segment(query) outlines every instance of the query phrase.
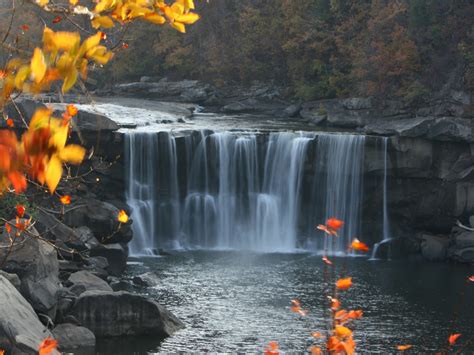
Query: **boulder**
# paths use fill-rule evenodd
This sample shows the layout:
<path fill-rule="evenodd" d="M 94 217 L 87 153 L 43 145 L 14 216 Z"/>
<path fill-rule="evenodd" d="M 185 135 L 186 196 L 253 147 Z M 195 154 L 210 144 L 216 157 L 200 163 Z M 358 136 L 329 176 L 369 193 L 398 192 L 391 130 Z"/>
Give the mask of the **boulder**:
<path fill-rule="evenodd" d="M 89 227 L 85 226 L 81 226 L 81 227 L 74 228 L 74 232 L 78 239 L 84 244 L 87 249 L 91 249 L 98 246 L 99 242 L 95 237 L 93 233 Z"/>
<path fill-rule="evenodd" d="M 373 107 L 371 98 L 350 98 L 342 100 L 342 106 L 346 109 L 351 110 L 355 110 L 370 109 Z"/>
<path fill-rule="evenodd" d="M 121 224 L 117 219 L 119 213 L 119 209 L 109 203 L 100 201 L 95 199 L 85 199 L 77 202 L 75 207 L 65 212 L 64 219 L 65 223 L 71 227 L 75 228 L 87 226 L 96 238 L 102 243 L 127 243 L 132 239 L 131 224 L 131 220 L 126 224 Z"/>
<path fill-rule="evenodd" d="M 284 112 L 283 113 L 285 117 L 290 117 L 292 118 L 298 116 L 301 110 L 301 104 L 294 104 L 285 108 Z"/>
<path fill-rule="evenodd" d="M 102 256 L 97 256 L 95 257 L 90 257 L 84 260 L 84 269 L 89 271 L 93 274 L 102 279 L 106 280 L 109 275 L 108 271 L 109 267 L 109 264 L 108 259 Z"/>
<path fill-rule="evenodd" d="M 183 323 L 179 320 L 170 312 L 156 302 L 138 295 L 122 291 L 118 292 L 88 291 L 79 296 L 71 312 L 83 325 L 93 331 L 96 337 L 123 336 L 131 336 L 150 335 L 167 337 L 171 335 L 178 330 L 184 327 Z"/>
<path fill-rule="evenodd" d="M 17 290 L 4 276 L 0 275 L 0 349 L 5 350 L 7 354 L 37 354 L 37 351 L 42 341 L 52 335 L 41 322 L 31 306 Z"/>
<path fill-rule="evenodd" d="M 45 314 L 54 319 L 56 310 L 57 300 L 57 294 L 60 286 L 59 279 L 59 268 L 56 250 L 51 245 L 44 241 L 39 239 L 39 235 L 37 231 L 34 227 L 30 227 L 15 238 L 15 243 L 11 249 L 0 248 L 0 261 L 8 255 L 3 269 L 8 272 L 17 274 L 21 281 L 21 293 L 30 303 L 37 312 Z M 4 246 L 9 245 L 9 239 L 4 230 L 0 245 Z M 11 234 L 15 236 L 16 228 L 12 228 Z M 10 221 L 14 225 L 16 221 Z"/>
<path fill-rule="evenodd" d="M 19 292 L 21 288 L 21 281 L 17 274 L 13 274 L 0 270 L 0 276 L 2 276 L 8 280 Z"/>
<path fill-rule="evenodd" d="M 285 110 L 287 104 L 274 101 L 257 99 L 255 98 L 245 98 L 237 101 L 231 102 L 226 105 L 222 107 L 221 111 L 225 113 L 234 114 L 248 113 L 261 114 L 278 114 Z"/>
<path fill-rule="evenodd" d="M 421 236 L 422 241 L 421 244 L 421 252 L 424 258 L 428 260 L 434 261 L 438 261 L 445 260 L 447 256 L 447 249 L 449 244 L 449 240 L 448 238 L 430 235 L 425 234 Z"/>
<path fill-rule="evenodd" d="M 124 271 L 126 267 L 128 252 L 120 243 L 113 244 L 101 245 L 95 249 L 91 250 L 90 255 L 94 257 L 98 256 L 105 257 L 109 264 L 108 271 L 111 275 L 116 276 L 120 276 Z"/>
<path fill-rule="evenodd" d="M 70 291 L 78 296 L 83 293 L 87 291 L 113 291 L 107 282 L 88 271 L 80 271 L 71 275 L 68 280 L 73 284 L 70 288 Z"/>
<path fill-rule="evenodd" d="M 80 349 L 87 349 L 94 348 L 96 341 L 94 333 L 88 329 L 84 327 L 69 323 L 63 323 L 55 327 L 52 332 L 54 337 L 58 342 L 58 349 L 61 351 L 68 351 Z"/>
<path fill-rule="evenodd" d="M 436 120 L 431 126 L 427 134 L 427 138 L 435 140 L 448 141 L 452 141 L 474 143 L 474 124 L 473 120 L 469 119 L 458 118 L 448 117 L 444 117 Z"/>

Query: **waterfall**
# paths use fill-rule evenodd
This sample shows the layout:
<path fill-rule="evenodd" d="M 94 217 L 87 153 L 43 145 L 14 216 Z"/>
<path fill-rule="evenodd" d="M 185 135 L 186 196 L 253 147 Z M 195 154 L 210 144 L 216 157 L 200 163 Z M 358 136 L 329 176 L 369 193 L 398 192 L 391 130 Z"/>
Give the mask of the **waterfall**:
<path fill-rule="evenodd" d="M 316 239 L 317 249 L 323 249 L 322 236 L 314 231 L 314 226 L 330 217 L 338 217 L 346 222 L 334 251 L 343 252 L 352 238 L 358 235 L 360 227 L 364 146 L 365 136 L 342 134 L 309 134 L 282 132 L 266 134 L 200 131 L 195 131 L 178 138 L 169 133 L 149 133 L 129 131 L 126 135 L 125 145 L 128 188 L 126 195 L 128 204 L 132 207 L 134 238 L 130 246 L 132 254 L 150 254 L 160 248 L 206 248 L 248 250 L 263 252 L 291 252 L 301 247 L 305 230 L 313 230 L 306 237 Z M 309 174 L 312 165 L 314 164 L 314 174 Z"/>
<path fill-rule="evenodd" d="M 133 230 L 135 237 L 130 244 L 130 254 L 154 254 L 156 248 L 167 247 L 176 247 L 180 221 L 179 216 L 179 198 L 177 174 L 177 158 L 175 140 L 167 133 L 141 133 L 125 134 L 125 162 L 127 167 L 126 178 L 128 185 L 126 196 L 127 203 L 132 208 Z M 157 240 L 161 240 L 159 246 Z"/>
<path fill-rule="evenodd" d="M 371 260 L 376 260 L 377 256 L 378 250 L 381 244 L 388 242 L 391 238 L 390 226 L 388 212 L 388 199 L 387 192 L 388 186 L 387 182 L 388 162 L 388 138 L 384 136 L 383 141 L 384 167 L 383 184 L 383 207 L 382 236 L 382 240 L 374 245 L 372 251 Z M 390 258 L 390 255 L 387 256 Z"/>
<path fill-rule="evenodd" d="M 387 182 L 388 160 L 388 138 L 384 136 L 383 140 L 384 150 L 384 168 L 383 191 L 383 240 L 385 241 L 391 239 L 388 212 L 387 186 Z"/>
<path fill-rule="evenodd" d="M 318 137 L 315 168 L 315 176 L 313 192 L 315 196 L 316 208 L 321 209 L 314 214 L 320 216 L 319 223 L 324 223 L 328 218 L 335 217 L 344 221 L 344 226 L 340 231 L 334 245 L 331 238 L 326 240 L 320 236 L 320 240 L 317 242 L 318 250 L 327 250 L 331 253 L 340 252 L 345 252 L 352 239 L 359 236 L 363 189 L 363 171 L 365 136 L 357 135 L 325 134 Z M 324 241 L 330 244 L 324 246 Z"/>

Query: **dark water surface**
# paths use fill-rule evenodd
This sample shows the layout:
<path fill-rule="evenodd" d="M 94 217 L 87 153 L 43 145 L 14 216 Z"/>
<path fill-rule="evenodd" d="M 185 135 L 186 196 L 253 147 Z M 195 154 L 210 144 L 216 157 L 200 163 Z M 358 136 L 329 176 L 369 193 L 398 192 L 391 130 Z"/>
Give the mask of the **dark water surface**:
<path fill-rule="evenodd" d="M 140 259 L 140 263 L 129 266 L 129 276 L 151 273 L 157 284 L 143 291 L 171 310 L 186 324 L 186 328 L 161 342 L 157 339 L 116 340 L 99 346 L 99 352 L 124 354 L 156 352 L 260 352 L 270 340 L 278 341 L 282 351 L 304 352 L 311 344 L 311 331 L 324 331 L 327 323 L 324 319 L 324 267 L 320 256 L 308 254 L 253 254 L 233 252 L 200 252 L 181 252 L 173 256 Z M 449 333 L 463 333 L 455 350 L 474 351 L 474 341 L 468 342 L 474 334 L 474 283 L 467 284 L 466 277 L 474 273 L 473 267 L 421 261 L 369 261 L 364 258 L 335 258 L 338 268 L 347 270 L 340 276 L 353 276 L 354 287 L 340 296 L 344 309 L 363 309 L 364 317 L 352 324 L 358 352 L 395 352 L 396 344 L 414 344 L 413 352 L 442 350 L 446 345 Z M 310 311 L 305 318 L 290 311 L 290 299 L 300 298 L 303 308 Z"/>

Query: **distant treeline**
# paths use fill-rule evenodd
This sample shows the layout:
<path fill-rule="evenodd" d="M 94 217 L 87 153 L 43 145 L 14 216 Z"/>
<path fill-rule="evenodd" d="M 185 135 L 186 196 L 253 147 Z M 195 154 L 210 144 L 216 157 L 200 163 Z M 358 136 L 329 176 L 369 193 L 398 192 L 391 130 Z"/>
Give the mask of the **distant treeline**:
<path fill-rule="evenodd" d="M 474 1 L 468 0 L 197 0 L 198 10 L 202 17 L 198 23 L 188 28 L 188 33 L 184 35 L 172 30 L 143 23 L 130 26 L 122 40 L 127 43 L 110 65 L 97 72 L 102 85 L 133 80 L 145 75 L 178 79 L 191 78 L 203 80 L 219 86 L 250 83 L 255 80 L 274 83 L 287 88 L 289 95 L 307 100 L 312 99 L 373 95 L 383 97 L 399 97 L 411 102 L 421 101 L 447 89 L 470 91 L 474 89 Z"/>

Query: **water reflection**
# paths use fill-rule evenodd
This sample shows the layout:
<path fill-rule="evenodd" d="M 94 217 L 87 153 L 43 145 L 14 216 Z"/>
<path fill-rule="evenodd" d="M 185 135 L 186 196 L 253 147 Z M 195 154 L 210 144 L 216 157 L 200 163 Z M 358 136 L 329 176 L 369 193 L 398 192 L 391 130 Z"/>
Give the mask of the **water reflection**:
<path fill-rule="evenodd" d="M 159 344 L 159 339 L 150 339 L 137 345 L 125 342 L 112 352 L 120 354 L 181 351 L 214 352 L 259 352 L 271 340 L 279 341 L 282 351 L 305 351 L 311 343 L 310 332 L 325 329 L 323 313 L 323 265 L 319 256 L 304 254 L 251 254 L 228 252 L 200 252 L 180 253 L 170 257 L 142 259 L 143 265 L 137 264 L 130 266 L 129 273 L 135 275 L 149 272 L 156 277 L 156 285 L 145 291 L 166 306 L 185 322 L 187 327 Z M 442 350 L 450 332 L 462 333 L 459 344 L 466 342 L 474 333 L 474 284 L 466 285 L 466 277 L 474 272 L 474 268 L 461 265 L 438 264 L 416 261 L 370 262 L 363 258 L 340 258 L 335 261 L 353 278 L 355 286 L 344 294 L 342 299 L 344 308 L 363 308 L 365 317 L 354 324 L 355 337 L 359 351 L 384 352 L 394 351 L 397 344 L 413 344 L 415 352 Z M 302 300 L 303 308 L 311 310 L 306 318 L 289 312 L 290 300 L 296 297 Z M 452 325 L 454 311 L 459 314 L 456 323 Z M 463 350 L 470 351 L 474 350 L 472 345 Z"/>

